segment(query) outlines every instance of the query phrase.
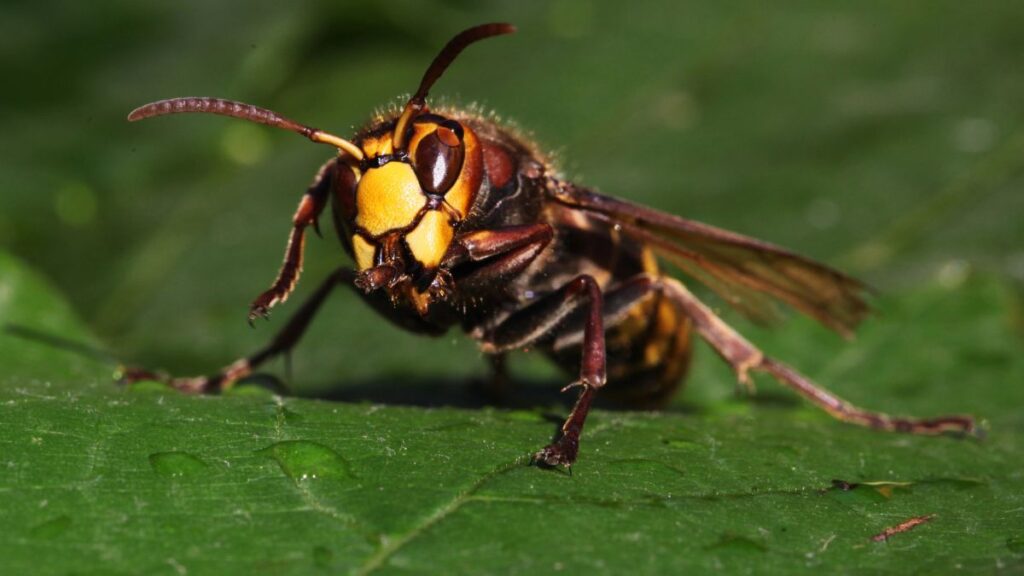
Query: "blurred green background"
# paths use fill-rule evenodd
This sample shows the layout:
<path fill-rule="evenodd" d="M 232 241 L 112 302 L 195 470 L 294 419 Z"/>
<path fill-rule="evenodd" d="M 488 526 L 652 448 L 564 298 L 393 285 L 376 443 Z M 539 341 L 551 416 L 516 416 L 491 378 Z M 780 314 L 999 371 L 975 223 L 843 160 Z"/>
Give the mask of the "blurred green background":
<path fill-rule="evenodd" d="M 648 3 L 642 6 L 584 0 L 541 2 L 400 1 L 375 3 L 306 0 L 293 2 L 144 3 L 136 2 L 5 3 L 0 10 L 0 68 L 6 81 L 0 96 L 0 244 L 52 278 L 116 355 L 137 364 L 204 373 L 261 344 L 320 278 L 346 260 L 332 233 L 310 243 L 305 276 L 293 301 L 275 310 L 274 323 L 246 326 L 247 304 L 274 279 L 283 251 L 292 212 L 313 173 L 331 152 L 284 132 L 215 117 L 175 117 L 128 124 L 124 115 L 138 104 L 173 96 L 210 95 L 247 101 L 346 136 L 374 110 L 411 91 L 438 48 L 455 32 L 477 22 L 503 20 L 517 23 L 520 33 L 472 46 L 437 85 L 433 94 L 462 103 L 477 102 L 522 126 L 557 157 L 566 175 L 603 191 L 776 242 L 842 267 L 890 294 L 943 275 L 953 281 L 973 267 L 1024 280 L 1022 168 L 1024 164 L 1024 11 L 1015 0 L 972 7 L 959 2 Z M 474 347 L 455 337 L 428 342 L 385 326 L 351 296 L 335 297 L 294 359 L 300 387 L 378 376 L 389 358 L 416 357 L 418 374 L 484 374 Z"/>
<path fill-rule="evenodd" d="M 555 156 L 567 177 L 615 195 L 782 244 L 858 275 L 879 289 L 881 313 L 849 344 L 802 318 L 771 332 L 726 314 L 753 341 L 850 399 L 868 407 L 924 415 L 964 410 L 989 420 L 993 433 L 984 443 L 887 435 L 840 425 L 768 383 L 756 402 L 733 399 L 733 374 L 703 346 L 677 409 L 660 414 L 595 411 L 574 477 L 528 468 L 524 456 L 550 438 L 561 377 L 537 356 L 517 355 L 512 370 L 548 393 L 538 410 L 481 410 L 466 385 L 487 373 L 473 342 L 456 333 L 432 340 L 397 331 L 344 291 L 331 299 L 292 359 L 296 393 L 391 403 L 475 404 L 473 410 L 407 408 L 239 394 L 213 399 L 115 388 L 107 365 L 0 332 L 0 573 L 405 573 L 683 572 L 1018 573 L 1024 568 L 1022 362 L 1024 255 L 1024 13 L 1019 0 L 879 2 L 651 2 L 293 1 L 155 3 L 117 0 L 100 2 L 3 2 L 0 8 L 0 319 L 106 348 L 120 360 L 183 374 L 206 373 L 262 345 L 328 272 L 347 261 L 332 232 L 308 243 L 305 275 L 293 299 L 253 330 L 245 323 L 248 303 L 270 284 L 279 266 L 295 205 L 329 150 L 288 133 L 213 116 L 182 116 L 129 124 L 124 117 L 136 105 L 172 96 L 207 95 L 243 100 L 343 135 L 414 88 L 427 64 L 451 34 L 482 21 L 513 21 L 520 33 L 471 46 L 432 91 L 435 98 L 484 106 L 517 123 Z M 881 545 L 869 537 L 912 516 L 933 513 L 935 521 Z M 832 478 L 884 484 L 847 492 L 827 489 Z"/>

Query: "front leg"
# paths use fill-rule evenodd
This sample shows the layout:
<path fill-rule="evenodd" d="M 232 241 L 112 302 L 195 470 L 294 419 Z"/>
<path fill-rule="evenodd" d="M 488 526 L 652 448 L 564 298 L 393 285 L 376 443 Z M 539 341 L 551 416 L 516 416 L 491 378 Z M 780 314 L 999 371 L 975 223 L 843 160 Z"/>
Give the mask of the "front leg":
<path fill-rule="evenodd" d="M 544 222 L 489 230 L 469 232 L 456 238 L 441 267 L 450 270 L 455 284 L 469 291 L 476 287 L 498 285 L 504 283 L 525 270 L 550 243 L 555 235 L 552 227 Z"/>
<path fill-rule="evenodd" d="M 270 308 L 286 300 L 294 289 L 301 275 L 306 227 L 312 225 L 319 236 L 318 218 L 326 203 L 332 182 L 335 160 L 332 159 L 320 169 L 313 182 L 303 196 L 293 217 L 293 226 L 288 241 L 282 266 L 271 287 L 259 295 L 250 306 L 248 317 L 250 324 L 258 317 L 268 317 Z"/>
<path fill-rule="evenodd" d="M 558 290 L 543 297 L 527 307 L 511 315 L 482 338 L 484 351 L 492 354 L 528 346 L 552 334 L 558 325 L 585 303 L 587 305 L 583 335 L 581 364 L 579 379 L 565 387 L 563 392 L 577 386 L 582 389 L 573 409 L 562 427 L 560 438 L 534 455 L 534 461 L 547 466 L 570 466 L 576 461 L 581 433 L 596 390 L 604 385 L 606 380 L 606 355 L 603 319 L 603 297 L 598 283 L 590 275 L 579 275 Z"/>
<path fill-rule="evenodd" d="M 182 392 L 193 394 L 216 394 L 233 386 L 235 382 L 251 374 L 253 370 L 272 358 L 282 354 L 288 354 L 298 343 L 329 294 L 337 287 L 342 285 L 354 287 L 353 281 L 357 273 L 347 268 L 340 268 L 330 275 L 294 314 L 268 345 L 248 356 L 237 359 L 215 375 L 192 377 L 172 377 L 144 369 L 127 367 L 121 369 L 119 379 L 122 383 L 129 385 L 141 380 L 154 380 L 161 381 Z"/>

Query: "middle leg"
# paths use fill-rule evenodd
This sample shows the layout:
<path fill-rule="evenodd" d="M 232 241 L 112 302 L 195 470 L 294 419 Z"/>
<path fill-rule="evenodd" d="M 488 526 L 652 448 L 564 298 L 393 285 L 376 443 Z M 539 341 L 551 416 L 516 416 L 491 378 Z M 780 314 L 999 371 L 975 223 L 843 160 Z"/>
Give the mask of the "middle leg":
<path fill-rule="evenodd" d="M 483 337 L 484 352 L 495 354 L 528 346 L 551 335 L 556 326 L 586 302 L 586 308 L 579 379 L 561 390 L 567 391 L 575 387 L 581 387 L 580 394 L 557 439 L 534 455 L 534 461 L 549 466 L 571 466 L 577 458 L 581 433 L 596 390 L 604 385 L 606 380 L 606 356 L 603 317 L 603 300 L 600 287 L 594 278 L 585 274 L 576 277 L 559 289 L 507 318 Z"/>

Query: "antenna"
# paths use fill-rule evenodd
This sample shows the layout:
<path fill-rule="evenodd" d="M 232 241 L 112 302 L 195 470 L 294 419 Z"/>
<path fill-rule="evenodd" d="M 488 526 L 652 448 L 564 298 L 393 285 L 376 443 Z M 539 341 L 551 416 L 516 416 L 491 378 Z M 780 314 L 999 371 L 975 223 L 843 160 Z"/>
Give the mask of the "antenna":
<path fill-rule="evenodd" d="M 205 97 L 185 97 L 157 101 L 138 107 L 129 114 L 127 119 L 132 122 L 152 117 L 183 113 L 205 113 L 228 116 L 296 132 L 315 142 L 328 144 L 336 147 L 358 161 L 363 160 L 364 156 L 362 150 L 350 141 L 318 129 L 303 125 L 282 116 L 270 110 L 252 105 L 224 99 Z"/>
<path fill-rule="evenodd" d="M 392 137 L 393 150 L 401 150 L 405 144 L 405 132 L 409 121 L 425 108 L 425 103 L 429 90 L 460 53 L 468 46 L 478 41 L 494 36 L 513 33 L 517 30 L 513 25 L 506 23 L 490 23 L 480 25 L 464 30 L 452 38 L 442 49 L 432 62 L 426 71 L 415 94 L 410 98 L 396 124 Z"/>

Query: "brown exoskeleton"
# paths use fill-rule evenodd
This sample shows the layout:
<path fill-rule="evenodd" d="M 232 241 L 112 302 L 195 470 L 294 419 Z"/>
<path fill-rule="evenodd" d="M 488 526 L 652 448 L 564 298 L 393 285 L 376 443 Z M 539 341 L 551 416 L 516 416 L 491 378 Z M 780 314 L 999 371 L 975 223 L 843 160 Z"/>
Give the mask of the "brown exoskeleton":
<path fill-rule="evenodd" d="M 829 267 L 767 243 L 600 194 L 564 180 L 529 141 L 489 118 L 457 109 L 429 109 L 426 100 L 430 88 L 465 46 L 482 39 L 515 31 L 509 24 L 486 24 L 463 31 L 448 42 L 425 73 L 419 87 L 400 113 L 381 114 L 349 141 L 254 106 L 212 98 L 181 98 L 150 103 L 131 112 L 129 120 L 186 112 L 221 114 L 291 130 L 339 150 L 322 168 L 299 203 L 281 271 L 272 286 L 250 305 L 250 322 L 287 298 L 299 279 L 306 227 L 315 227 L 328 202 L 343 247 L 355 261 L 356 269 L 340 268 L 321 285 L 267 347 L 209 377 L 166 379 L 173 387 L 189 393 L 211 393 L 227 388 L 271 357 L 292 349 L 333 287 L 354 285 L 369 304 L 399 327 L 436 336 L 457 325 L 479 342 L 484 352 L 499 360 L 506 351 L 527 347 L 540 349 L 580 376 L 563 390 L 579 388 L 579 396 L 557 439 L 534 455 L 539 464 L 570 466 L 577 458 L 580 435 L 595 392 L 604 386 L 640 406 L 660 406 L 678 389 L 688 366 L 693 333 L 705 339 L 734 369 L 741 384 L 750 385 L 750 371 L 767 373 L 840 420 L 880 429 L 925 434 L 975 431 L 972 417 L 903 418 L 862 410 L 825 391 L 787 365 L 768 357 L 726 324 L 679 281 L 664 274 L 657 261 L 663 259 L 705 284 L 746 315 L 759 319 L 776 299 L 846 336 L 869 312 L 863 284 Z M 143 371 L 129 371 L 128 380 L 149 374 Z"/>

